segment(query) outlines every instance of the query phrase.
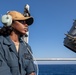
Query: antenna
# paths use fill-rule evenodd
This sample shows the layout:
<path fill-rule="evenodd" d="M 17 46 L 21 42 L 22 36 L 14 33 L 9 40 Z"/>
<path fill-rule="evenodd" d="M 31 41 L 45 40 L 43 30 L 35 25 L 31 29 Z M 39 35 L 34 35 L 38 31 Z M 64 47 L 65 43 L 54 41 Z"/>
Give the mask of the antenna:
<path fill-rule="evenodd" d="M 23 14 L 25 17 L 30 16 L 30 7 L 27 3 L 24 8 L 24 13 Z"/>

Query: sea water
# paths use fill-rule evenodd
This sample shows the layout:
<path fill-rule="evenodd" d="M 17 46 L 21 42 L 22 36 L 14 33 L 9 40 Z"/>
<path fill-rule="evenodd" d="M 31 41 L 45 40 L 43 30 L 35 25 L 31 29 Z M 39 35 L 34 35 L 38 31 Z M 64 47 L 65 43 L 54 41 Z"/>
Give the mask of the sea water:
<path fill-rule="evenodd" d="M 39 70 L 39 74 L 37 75 L 76 75 L 76 64 L 39 64 L 38 66 Z"/>

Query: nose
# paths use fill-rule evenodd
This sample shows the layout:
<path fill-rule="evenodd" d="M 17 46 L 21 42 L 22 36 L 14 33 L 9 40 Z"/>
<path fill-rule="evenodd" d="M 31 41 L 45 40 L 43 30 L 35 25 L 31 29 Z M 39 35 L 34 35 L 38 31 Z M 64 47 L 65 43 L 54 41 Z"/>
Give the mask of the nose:
<path fill-rule="evenodd" d="M 24 24 L 24 26 L 28 27 L 28 24 Z"/>

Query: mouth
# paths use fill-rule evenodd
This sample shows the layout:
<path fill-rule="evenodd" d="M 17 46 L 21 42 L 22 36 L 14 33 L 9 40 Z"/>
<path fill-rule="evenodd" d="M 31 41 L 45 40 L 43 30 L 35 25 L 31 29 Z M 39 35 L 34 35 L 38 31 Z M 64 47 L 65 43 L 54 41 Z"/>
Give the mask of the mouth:
<path fill-rule="evenodd" d="M 29 31 L 28 30 L 28 28 L 24 28 L 25 32 Z"/>

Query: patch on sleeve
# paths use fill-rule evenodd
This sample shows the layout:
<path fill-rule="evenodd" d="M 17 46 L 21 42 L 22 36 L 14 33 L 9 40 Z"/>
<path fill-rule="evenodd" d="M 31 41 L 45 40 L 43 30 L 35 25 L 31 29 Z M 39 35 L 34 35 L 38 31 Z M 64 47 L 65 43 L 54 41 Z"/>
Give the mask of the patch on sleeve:
<path fill-rule="evenodd" d="M 30 59 L 28 60 L 32 59 L 32 56 L 30 54 L 26 53 L 24 53 L 24 58 L 26 59 Z"/>

